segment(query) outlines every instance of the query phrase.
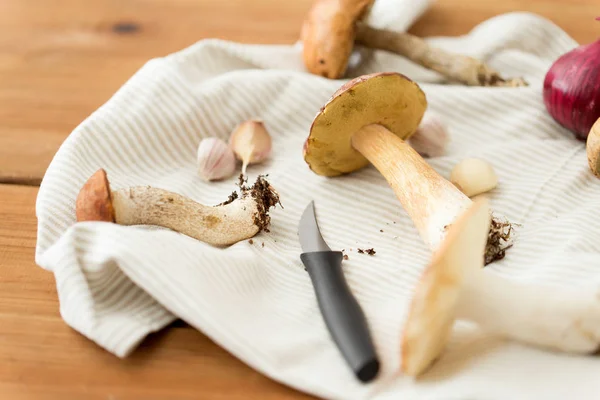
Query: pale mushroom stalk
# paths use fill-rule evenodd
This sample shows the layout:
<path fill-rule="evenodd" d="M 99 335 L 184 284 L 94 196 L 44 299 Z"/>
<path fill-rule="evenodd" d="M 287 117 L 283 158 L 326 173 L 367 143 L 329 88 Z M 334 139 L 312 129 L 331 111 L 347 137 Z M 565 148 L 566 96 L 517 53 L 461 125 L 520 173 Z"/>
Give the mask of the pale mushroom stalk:
<path fill-rule="evenodd" d="M 569 289 L 522 283 L 497 276 L 491 271 L 482 269 L 484 252 L 490 221 L 488 200 L 480 198 L 450 227 L 446 238 L 423 273 L 420 281 L 416 287 L 402 334 L 402 371 L 407 375 L 418 376 L 428 369 L 442 353 L 451 333 L 455 318 L 475 322 L 484 330 L 531 345 L 569 353 L 584 354 L 595 352 L 600 345 L 600 293 L 596 287 L 585 287 Z"/>
<path fill-rule="evenodd" d="M 352 146 L 364 156 L 375 166 L 388 182 L 405 210 L 415 225 L 421 236 L 432 249 L 436 249 L 444 236 L 446 227 L 452 224 L 456 218 L 472 204 L 471 200 L 447 180 L 440 175 L 405 141 L 400 139 L 382 125 L 374 124 L 363 127 L 352 136 Z"/>
<path fill-rule="evenodd" d="M 305 160 L 315 173 L 326 176 L 335 176 L 355 171 L 371 163 L 378 169 L 392 188 L 423 239 L 435 251 L 444 238 L 447 230 L 462 213 L 471 206 L 472 201 L 455 186 L 439 174 L 405 141 L 415 132 L 421 121 L 427 106 L 425 95 L 416 83 L 397 73 L 378 73 L 357 78 L 342 86 L 321 110 L 313 122 L 304 150 Z M 491 240 L 486 249 L 486 264 L 504 256 L 505 244 Z"/>
<path fill-rule="evenodd" d="M 504 79 L 498 72 L 479 59 L 464 55 L 451 53 L 429 45 L 424 39 L 407 33 L 373 28 L 363 23 L 357 24 L 356 42 L 370 48 L 388 51 L 405 57 L 419 65 L 437 72 L 450 80 L 470 86 L 503 86 L 512 87 L 527 86 L 526 82 L 521 78 Z"/>
<path fill-rule="evenodd" d="M 206 206 L 174 192 L 148 186 L 142 186 L 120 189 L 112 191 L 104 170 L 100 169 L 90 177 L 81 190 L 76 201 L 76 209 L 77 221 L 97 221 L 112 222 L 122 225 L 151 225 L 165 227 L 209 244 L 217 246 L 226 246 L 254 236 L 267 227 L 270 221 L 268 210 L 280 202 L 277 194 L 263 178 L 259 178 L 253 188 L 243 188 L 241 198 L 234 196 L 226 203 L 216 206 Z"/>

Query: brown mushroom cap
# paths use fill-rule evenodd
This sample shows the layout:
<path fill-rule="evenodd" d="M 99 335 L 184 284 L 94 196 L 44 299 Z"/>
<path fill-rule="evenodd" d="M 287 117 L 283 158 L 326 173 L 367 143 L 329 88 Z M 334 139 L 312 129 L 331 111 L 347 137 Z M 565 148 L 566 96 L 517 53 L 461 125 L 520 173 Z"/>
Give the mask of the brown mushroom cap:
<path fill-rule="evenodd" d="M 402 371 L 409 376 L 417 376 L 427 369 L 443 350 L 448 340 L 454 322 L 456 309 L 464 282 L 474 272 L 482 268 L 491 217 L 488 200 L 480 198 L 450 226 L 447 236 L 438 251 L 434 254 L 432 262 L 425 271 L 416 289 L 402 336 Z"/>
<path fill-rule="evenodd" d="M 106 172 L 104 169 L 99 169 L 89 178 L 80 191 L 76 200 L 76 217 L 78 222 L 87 221 L 94 221 L 115 222 L 115 213 L 113 208 L 111 191 Z"/>
<path fill-rule="evenodd" d="M 303 55 L 304 63 L 309 72 L 332 79 L 337 79 L 343 76 L 347 68 L 348 61 L 351 55 L 356 34 L 356 22 L 363 18 L 369 11 L 375 0 L 315 0 L 302 26 L 301 38 L 303 43 Z"/>
<path fill-rule="evenodd" d="M 402 139 L 407 139 L 416 131 L 427 107 L 425 94 L 416 83 L 399 73 L 386 72 L 362 76 L 348 82 L 337 91 L 320 111 L 314 120 L 307 140 L 304 146 L 304 159 L 315 173 L 325 176 L 335 176 L 355 171 L 369 164 L 367 159 L 352 147 L 351 143 L 353 134 L 367 125 L 380 124 Z"/>
<path fill-rule="evenodd" d="M 600 178 L 600 117 L 592 127 L 588 136 L 586 145 L 587 151 L 587 155 L 589 166 L 592 171 L 596 176 Z"/>

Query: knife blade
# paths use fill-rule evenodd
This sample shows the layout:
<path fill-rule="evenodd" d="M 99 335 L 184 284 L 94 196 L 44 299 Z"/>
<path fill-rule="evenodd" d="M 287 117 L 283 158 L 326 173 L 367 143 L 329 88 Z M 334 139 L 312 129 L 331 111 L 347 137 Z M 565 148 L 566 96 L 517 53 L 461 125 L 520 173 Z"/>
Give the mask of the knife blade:
<path fill-rule="evenodd" d="M 319 308 L 330 334 L 349 367 L 361 382 L 368 382 L 374 379 L 378 374 L 380 365 L 371 337 L 367 321 L 359 304 L 353 295 L 345 279 L 342 268 L 343 253 L 338 251 L 332 251 L 323 238 L 316 218 L 314 201 L 311 201 L 301 216 L 298 228 L 299 240 L 303 251 L 300 257 L 311 279 L 315 292 Z"/>

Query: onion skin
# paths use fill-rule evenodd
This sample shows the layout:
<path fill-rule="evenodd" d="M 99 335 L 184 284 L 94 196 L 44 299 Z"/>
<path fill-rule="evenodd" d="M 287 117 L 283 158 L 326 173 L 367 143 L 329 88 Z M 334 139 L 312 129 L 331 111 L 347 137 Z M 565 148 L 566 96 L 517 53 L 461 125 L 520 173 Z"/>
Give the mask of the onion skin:
<path fill-rule="evenodd" d="M 546 108 L 550 114 L 559 124 L 573 132 L 578 140 L 585 141 L 592 126 L 600 116 L 600 39 L 594 43 L 581 46 L 563 55 L 554 63 L 545 76 L 543 96 Z"/>

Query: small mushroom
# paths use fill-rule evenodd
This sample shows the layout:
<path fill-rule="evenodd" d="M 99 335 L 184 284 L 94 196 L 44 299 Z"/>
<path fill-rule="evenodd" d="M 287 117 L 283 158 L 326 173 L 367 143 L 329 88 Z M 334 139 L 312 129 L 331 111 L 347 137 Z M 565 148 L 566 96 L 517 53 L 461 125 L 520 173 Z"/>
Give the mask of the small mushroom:
<path fill-rule="evenodd" d="M 600 119 L 598 119 L 592 127 L 588 136 L 587 140 L 586 147 L 588 162 L 590 168 L 593 173 L 600 179 Z"/>
<path fill-rule="evenodd" d="M 238 198 L 236 193 L 230 197 L 229 201 L 217 206 L 206 206 L 173 192 L 147 186 L 139 186 L 111 191 L 105 170 L 101 168 L 89 178 L 82 188 L 76 200 L 76 217 L 78 222 L 87 221 L 96 221 L 111 222 L 123 225 L 151 225 L 165 227 L 204 242 L 217 246 L 226 246 L 252 237 L 269 226 L 270 220 L 268 213 L 269 209 L 279 203 L 279 197 L 272 187 L 260 176 L 252 188 L 242 187 L 242 195 Z"/>
<path fill-rule="evenodd" d="M 446 233 L 446 229 L 466 210 L 471 206 L 472 201 L 455 186 L 436 172 L 405 140 L 415 132 L 427 107 L 426 97 L 418 85 L 401 74 L 388 72 L 361 76 L 343 85 L 331 98 L 314 119 L 309 136 L 304 145 L 304 157 L 311 170 L 320 175 L 332 177 L 355 171 L 371 163 L 378 169 L 388 182 L 425 241 L 435 251 Z M 491 260 L 501 258 L 505 249 L 498 243 L 490 241 L 488 248 Z"/>
<path fill-rule="evenodd" d="M 488 200 L 481 198 L 476 200 L 449 229 L 448 235 L 423 274 L 413 297 L 401 340 L 401 367 L 404 374 L 418 376 L 428 369 L 441 354 L 449 338 L 455 318 L 476 323 L 482 330 L 531 345 L 569 353 L 586 354 L 595 352 L 600 346 L 600 292 L 596 289 L 567 289 L 521 283 L 506 279 L 482 268 L 484 251 L 490 222 Z"/>
<path fill-rule="evenodd" d="M 372 28 L 361 22 L 368 13 L 375 0 L 316 0 L 304 21 L 301 36 L 303 43 L 303 57 L 306 68 L 312 73 L 334 79 L 340 78 L 344 75 L 355 41 L 369 48 L 385 50 L 403 56 L 420 65 L 437 72 L 451 80 L 473 86 L 524 86 L 528 85 L 521 78 L 513 79 L 503 79 L 499 73 L 481 61 L 469 56 L 449 53 L 437 48 L 431 47 L 425 40 L 407 33 Z"/>

